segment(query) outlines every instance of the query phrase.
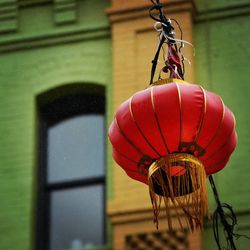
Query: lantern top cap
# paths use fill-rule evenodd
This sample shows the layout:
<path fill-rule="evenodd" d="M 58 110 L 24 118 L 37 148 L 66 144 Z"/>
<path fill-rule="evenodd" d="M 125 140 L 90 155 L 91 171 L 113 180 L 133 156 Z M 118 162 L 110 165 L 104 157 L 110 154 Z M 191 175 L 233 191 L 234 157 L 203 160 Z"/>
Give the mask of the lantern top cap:
<path fill-rule="evenodd" d="M 185 84 L 189 84 L 188 82 L 181 79 L 175 78 L 167 78 L 165 79 L 160 79 L 152 83 L 151 86 L 161 85 L 170 83 L 175 82 L 183 83 Z"/>

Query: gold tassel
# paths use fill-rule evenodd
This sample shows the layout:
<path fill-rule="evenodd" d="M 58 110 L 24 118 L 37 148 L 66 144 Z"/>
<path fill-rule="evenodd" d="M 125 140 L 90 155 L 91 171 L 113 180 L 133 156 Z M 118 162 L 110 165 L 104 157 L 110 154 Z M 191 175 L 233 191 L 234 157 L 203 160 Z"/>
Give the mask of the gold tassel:
<path fill-rule="evenodd" d="M 152 204 L 154 216 L 154 222 L 158 230 L 158 222 L 161 205 L 163 199 L 169 231 L 173 231 L 173 224 L 172 220 L 173 216 L 172 212 L 174 211 L 181 229 L 188 228 L 193 232 L 195 228 L 203 228 L 203 220 L 206 215 L 208 215 L 208 203 L 206 187 L 206 173 L 203 165 L 197 158 L 192 155 L 184 153 L 178 153 L 174 154 L 170 154 L 159 159 L 152 163 L 149 169 L 148 176 L 149 192 Z M 184 223 L 181 218 L 184 217 Z"/>

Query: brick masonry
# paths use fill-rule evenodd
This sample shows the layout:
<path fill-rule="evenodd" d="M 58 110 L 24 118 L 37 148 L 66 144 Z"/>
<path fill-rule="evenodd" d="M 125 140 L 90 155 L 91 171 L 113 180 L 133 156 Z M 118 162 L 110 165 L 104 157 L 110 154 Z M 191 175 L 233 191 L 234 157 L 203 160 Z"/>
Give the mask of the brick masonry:
<path fill-rule="evenodd" d="M 39 6 L 39 1 L 33 1 L 35 5 L 23 6 L 19 12 L 20 31 L 14 34 L 9 34 L 0 37 L 0 48 L 7 39 L 12 51 L 3 51 L 0 56 L 0 147 L 0 249 L 19 250 L 29 250 L 34 249 L 35 229 L 37 173 L 37 142 L 38 144 L 36 101 L 38 95 L 53 88 L 66 84 L 79 84 L 92 83 L 106 86 L 107 94 L 111 92 L 109 86 L 111 82 L 111 44 L 109 31 L 99 36 L 99 32 L 104 26 L 108 30 L 109 25 L 104 10 L 108 5 L 102 1 L 95 1 L 96 10 L 92 13 L 93 23 L 90 22 L 88 15 L 82 16 L 76 24 L 59 28 L 53 22 L 53 3 L 47 1 Z M 97 34 L 95 38 L 82 39 L 78 37 L 68 43 L 66 38 L 74 31 L 79 31 L 87 33 L 90 29 L 91 35 Z M 57 41 L 52 47 L 44 43 L 43 37 L 50 39 L 52 32 Z M 82 10 L 90 9 L 86 0 L 77 6 Z M 24 49 L 17 49 L 17 44 L 21 41 L 26 44 Z M 33 43 L 39 40 L 40 44 L 33 48 Z M 59 34 L 65 34 L 62 38 Z M 109 108 L 109 102 L 106 107 Z"/>
<path fill-rule="evenodd" d="M 194 1 L 195 6 L 189 1 L 180 2 L 176 1 L 161 1 L 167 3 L 166 13 L 179 21 L 184 32 L 184 39 L 194 43 L 196 50 L 194 59 L 191 48 L 186 48 L 185 55 L 192 61 L 192 67 L 186 66 L 186 81 L 199 83 L 204 87 L 221 95 L 225 102 L 234 111 L 237 121 L 237 129 L 239 137 L 239 144 L 226 169 L 219 173 L 215 177 L 222 201 L 230 203 L 237 212 L 240 225 L 237 230 L 246 234 L 250 234 L 250 222 L 249 178 L 247 167 L 249 156 L 249 106 L 248 68 L 249 60 L 248 56 L 249 52 L 247 32 L 249 20 L 249 1 L 215 1 Z M 108 11 L 112 29 L 113 55 L 113 111 L 136 91 L 143 89 L 148 85 L 151 62 L 157 44 L 157 40 L 152 21 L 147 15 L 147 9 L 150 5 L 150 1 L 138 0 L 134 1 L 112 0 L 112 7 Z M 150 220 L 150 203 L 147 186 L 131 179 L 113 162 L 113 199 L 109 202 L 108 211 L 114 226 L 114 243 L 115 249 L 125 249 L 125 241 L 126 235 L 133 231 L 136 235 L 147 230 L 153 230 Z M 188 241 L 194 244 L 190 249 L 216 249 L 210 222 L 206 228 L 202 235 L 196 234 Z M 236 242 L 239 249 L 246 249 L 247 241 L 243 239 Z M 211 212 L 214 208 L 214 200 L 210 192 L 210 200 Z M 144 213 L 144 218 L 138 215 Z"/>

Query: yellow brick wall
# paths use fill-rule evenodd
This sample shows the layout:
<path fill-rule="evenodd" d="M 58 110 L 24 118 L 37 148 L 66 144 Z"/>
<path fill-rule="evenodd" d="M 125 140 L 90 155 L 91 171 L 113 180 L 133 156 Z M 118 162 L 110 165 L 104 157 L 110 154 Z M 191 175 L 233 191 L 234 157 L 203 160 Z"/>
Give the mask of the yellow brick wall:
<path fill-rule="evenodd" d="M 127 99 L 134 93 L 147 87 L 150 79 L 151 63 L 159 41 L 157 32 L 153 29 L 154 21 L 148 15 L 148 8 L 152 2 L 143 0 L 113 0 L 111 8 L 107 10 L 112 27 L 113 57 L 113 114 L 121 103 Z M 124 249 L 124 236 L 130 232 L 135 232 L 155 230 L 152 220 L 151 204 L 148 192 L 148 187 L 145 185 L 129 178 L 123 170 L 113 161 L 113 183 L 114 195 L 113 199 L 109 201 L 108 208 L 109 215 L 114 225 L 114 237 L 115 249 L 120 250 Z M 189 1 L 184 2 L 180 1 L 161 1 L 167 4 L 164 10 L 168 17 L 176 19 L 180 23 L 184 33 L 184 39 L 192 43 L 192 12 L 193 8 Z M 191 68 L 186 62 L 186 71 L 185 80 L 193 82 L 193 76 L 194 64 Z M 193 51 L 191 47 L 185 46 L 184 52 L 186 57 L 192 61 Z M 201 248 L 198 239 L 196 246 L 192 246 L 192 250 Z M 189 236 L 199 238 L 199 234 Z M 145 212 L 145 218 L 139 216 Z M 154 75 L 158 78 L 159 70 Z M 180 35 L 176 29 L 177 37 Z"/>

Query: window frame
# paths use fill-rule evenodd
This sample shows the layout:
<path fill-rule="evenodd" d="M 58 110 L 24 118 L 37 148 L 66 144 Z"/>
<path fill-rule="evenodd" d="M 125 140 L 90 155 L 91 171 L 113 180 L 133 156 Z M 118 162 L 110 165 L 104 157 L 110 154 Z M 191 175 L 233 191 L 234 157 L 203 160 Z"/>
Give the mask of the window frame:
<path fill-rule="evenodd" d="M 78 178 L 75 180 L 69 180 L 52 183 L 48 183 L 48 168 L 47 164 L 48 154 L 48 132 L 50 127 L 64 120 L 77 116 L 87 114 L 102 114 L 105 122 L 106 118 L 106 107 L 105 90 L 103 86 L 91 86 L 91 89 L 98 90 L 92 92 L 86 91 L 86 87 L 80 89 L 78 84 L 69 90 L 69 86 L 64 87 L 63 95 L 58 95 L 58 88 L 52 90 L 42 95 L 37 98 L 38 128 L 38 169 L 37 173 L 38 177 L 36 210 L 36 241 L 35 245 L 37 250 L 51 250 L 50 241 L 51 226 L 50 221 L 51 195 L 53 191 L 68 190 L 80 187 L 96 185 L 103 185 L 103 246 L 96 246 L 97 248 L 104 247 L 107 243 L 107 231 L 106 208 L 106 177 L 105 173 L 106 167 L 106 157 L 104 159 L 104 172 L 103 176 L 93 177 Z M 106 143 L 104 139 L 104 155 L 106 156 Z M 106 131 L 104 121 L 104 131 Z"/>

